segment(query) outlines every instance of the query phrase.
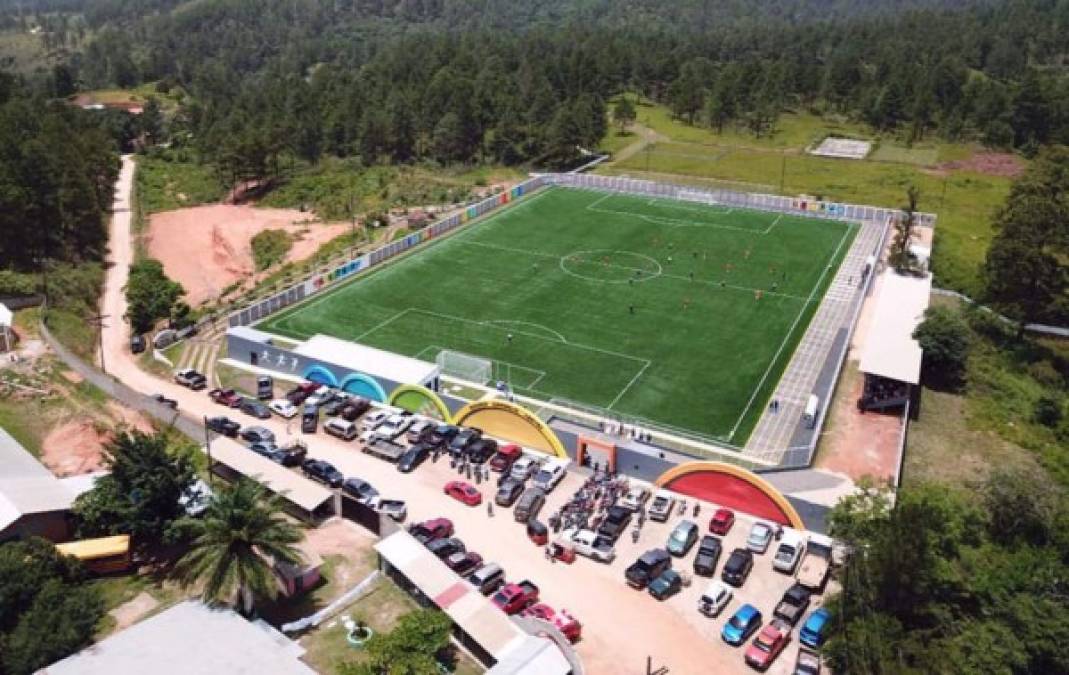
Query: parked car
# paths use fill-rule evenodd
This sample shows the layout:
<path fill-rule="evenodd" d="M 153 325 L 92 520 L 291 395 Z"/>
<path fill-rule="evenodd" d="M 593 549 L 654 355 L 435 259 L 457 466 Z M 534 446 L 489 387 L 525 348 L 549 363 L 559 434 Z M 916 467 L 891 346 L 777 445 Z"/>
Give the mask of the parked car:
<path fill-rule="evenodd" d="M 526 481 L 537 469 L 538 465 L 537 461 L 533 458 L 525 455 L 518 458 L 513 462 L 509 471 L 509 475 L 520 480 Z"/>
<path fill-rule="evenodd" d="M 147 341 L 143 335 L 133 335 L 130 339 L 130 349 L 133 354 L 140 354 L 147 350 Z"/>
<path fill-rule="evenodd" d="M 208 418 L 205 425 L 212 431 L 232 438 L 236 438 L 241 428 L 240 424 L 224 416 L 219 416 Z"/>
<path fill-rule="evenodd" d="M 744 603 L 725 624 L 721 632 L 722 640 L 731 646 L 739 646 L 749 638 L 760 626 L 762 622 L 762 614 L 752 605 Z"/>
<path fill-rule="evenodd" d="M 349 400 L 349 395 L 341 391 L 341 393 L 329 402 L 321 406 L 322 413 L 326 417 L 335 417 L 339 416 L 344 406 L 348 404 Z"/>
<path fill-rule="evenodd" d="M 793 575 L 797 568 L 805 552 L 806 540 L 800 533 L 792 529 L 784 530 L 784 532 L 775 552 L 772 565 L 775 570 L 786 574 Z"/>
<path fill-rule="evenodd" d="M 381 514 L 389 517 L 395 521 L 400 522 L 404 521 L 407 516 L 407 506 L 405 501 L 394 499 L 383 499 L 379 497 L 372 498 L 371 504 L 375 511 Z"/>
<path fill-rule="evenodd" d="M 160 404 L 172 409 L 173 410 L 177 410 L 178 404 L 176 400 L 166 397 L 162 394 L 156 394 L 152 396 L 153 400 Z"/>
<path fill-rule="evenodd" d="M 315 382 L 306 382 L 299 384 L 288 392 L 284 398 L 295 406 L 300 405 L 323 385 Z"/>
<path fill-rule="evenodd" d="M 563 479 L 566 474 L 567 463 L 561 460 L 551 460 L 543 465 L 534 477 L 533 484 L 548 493 L 552 491 Z"/>
<path fill-rule="evenodd" d="M 302 463 L 301 467 L 304 474 L 309 477 L 324 483 L 333 488 L 340 487 L 344 480 L 343 474 L 327 461 L 315 459 L 307 459 Z"/>
<path fill-rule="evenodd" d="M 232 389 L 223 389 L 217 388 L 211 390 L 208 395 L 213 402 L 232 408 L 236 408 L 240 406 L 243 400 L 242 396 Z"/>
<path fill-rule="evenodd" d="M 715 534 L 722 536 L 726 535 L 732 527 L 735 521 L 735 515 L 732 510 L 725 508 L 718 508 L 714 513 L 709 522 L 709 531 Z"/>
<path fill-rule="evenodd" d="M 760 671 L 767 670 L 791 640 L 791 627 L 778 620 L 774 620 L 762 629 L 745 652 L 745 660 L 748 665 Z"/>
<path fill-rule="evenodd" d="M 507 444 L 498 448 L 496 453 L 490 460 L 489 468 L 493 471 L 501 473 L 505 473 L 509 471 L 512 465 L 518 458 L 522 456 L 522 451 L 521 447 L 515 444 Z"/>
<path fill-rule="evenodd" d="M 658 577 L 667 569 L 671 569 L 671 555 L 663 549 L 651 549 L 641 556 L 625 570 L 625 579 L 630 586 L 640 589 L 647 587 L 652 580 Z"/>
<path fill-rule="evenodd" d="M 704 615 L 712 618 L 718 616 L 723 610 L 733 597 L 733 591 L 721 581 L 711 581 L 699 599 L 698 604 L 698 611 Z"/>
<path fill-rule="evenodd" d="M 747 541 L 747 548 L 757 554 L 762 554 L 766 552 L 769 546 L 773 536 L 773 530 L 768 524 L 761 522 L 755 522 L 751 528 Z"/>
<path fill-rule="evenodd" d="M 498 489 L 495 496 L 495 503 L 500 506 L 504 507 L 508 507 L 512 506 L 522 493 L 524 489 L 524 483 L 516 479 L 510 477 L 505 479 L 501 484 Z"/>
<path fill-rule="evenodd" d="M 612 544 L 599 537 L 594 531 L 587 529 L 579 529 L 571 528 L 564 531 L 561 536 L 572 544 L 577 554 L 585 556 L 600 562 L 611 563 L 615 558 L 616 553 Z"/>
<path fill-rule="evenodd" d="M 468 447 L 482 436 L 482 430 L 472 427 L 463 427 L 452 439 L 448 445 L 449 452 L 454 455 L 460 455 L 464 453 Z"/>
<path fill-rule="evenodd" d="M 650 491 L 646 486 L 636 484 L 631 486 L 628 492 L 620 501 L 620 505 L 633 511 L 637 511 L 644 506 L 650 496 Z"/>
<path fill-rule="evenodd" d="M 361 422 L 361 426 L 364 431 L 370 431 L 375 430 L 384 423 L 390 414 L 388 411 L 381 409 L 376 409 L 366 414 Z"/>
<path fill-rule="evenodd" d="M 453 425 L 445 424 L 440 424 L 434 428 L 430 435 L 428 440 L 434 445 L 438 447 L 446 447 L 459 432 L 459 428 Z"/>
<path fill-rule="evenodd" d="M 669 536 L 666 547 L 669 552 L 678 557 L 685 556 L 697 541 L 699 532 L 698 526 L 693 522 L 689 520 L 683 520 L 678 523 Z"/>
<path fill-rule="evenodd" d="M 461 553 L 455 553 L 447 557 L 445 560 L 446 565 L 458 575 L 463 576 L 480 567 L 482 563 L 482 556 L 475 552 L 469 551 Z"/>
<path fill-rule="evenodd" d="M 803 586 L 796 583 L 787 589 L 774 610 L 773 615 L 793 626 L 797 623 L 807 610 L 811 601 L 811 592 Z"/>
<path fill-rule="evenodd" d="M 737 587 L 742 586 L 752 569 L 754 561 L 753 553 L 747 549 L 737 548 L 731 553 L 722 570 L 721 577 L 725 582 Z"/>
<path fill-rule="evenodd" d="M 384 422 L 377 427 L 375 431 L 379 436 L 390 440 L 394 440 L 403 434 L 412 424 L 412 417 L 409 415 L 393 414 L 386 418 Z"/>
<path fill-rule="evenodd" d="M 244 413 L 258 419 L 268 419 L 272 416 L 269 408 L 259 401 L 251 399 L 246 399 L 242 401 L 239 409 Z"/>
<path fill-rule="evenodd" d="M 257 454 L 266 457 L 270 459 L 273 452 L 279 448 L 274 442 L 261 442 L 259 443 L 252 443 L 248 445 L 248 449 Z"/>
<path fill-rule="evenodd" d="M 250 443 L 265 442 L 273 442 L 276 440 L 273 432 L 265 427 L 259 426 L 248 426 L 243 429 L 240 435 L 242 439 Z"/>
<path fill-rule="evenodd" d="M 435 518 L 413 525 L 409 528 L 409 532 L 416 540 L 425 545 L 434 540 L 440 538 L 446 538 L 452 536 L 454 529 L 452 522 L 446 518 Z"/>
<path fill-rule="evenodd" d="M 173 378 L 176 383 L 194 390 L 204 389 L 207 385 L 207 379 L 200 373 L 194 369 L 190 368 L 176 370 Z"/>
<path fill-rule="evenodd" d="M 821 671 L 821 661 L 819 656 L 813 652 L 805 649 L 799 649 L 794 668 L 791 672 L 791 675 L 820 675 Z"/>
<path fill-rule="evenodd" d="M 433 554 L 443 561 L 453 554 L 466 552 L 466 548 L 461 540 L 451 537 L 449 538 L 442 538 L 433 540 L 427 544 L 427 549 Z"/>
<path fill-rule="evenodd" d="M 301 427 L 302 433 L 309 434 L 315 434 L 318 428 L 319 418 L 319 410 L 315 407 L 310 407 L 306 405 L 302 415 Z"/>
<path fill-rule="evenodd" d="M 480 567 L 468 575 L 467 579 L 482 595 L 487 596 L 497 591 L 505 582 L 505 574 L 503 569 L 495 563 L 488 563 Z"/>
<path fill-rule="evenodd" d="M 325 434 L 326 433 L 346 441 L 351 441 L 357 436 L 359 432 L 355 423 L 336 417 L 327 420 L 323 426 Z"/>
<path fill-rule="evenodd" d="M 495 593 L 492 599 L 492 603 L 508 615 L 516 614 L 537 602 L 539 598 L 539 587 L 527 579 L 519 583 L 508 583 Z"/>
<path fill-rule="evenodd" d="M 806 553 L 798 570 L 796 577 L 798 583 L 814 591 L 821 591 L 830 573 L 833 550 L 833 543 L 831 539 L 822 535 L 812 534 L 809 538 L 806 549 Z"/>
<path fill-rule="evenodd" d="M 398 461 L 397 470 L 403 473 L 408 473 L 414 470 L 430 456 L 432 450 L 431 446 L 423 442 L 420 442 L 408 448 Z"/>
<path fill-rule="evenodd" d="M 272 458 L 274 461 L 287 467 L 293 467 L 300 466 L 305 460 L 307 456 L 307 447 L 300 443 L 295 443 L 277 449 Z"/>
<path fill-rule="evenodd" d="M 824 606 L 813 611 L 805 621 L 799 633 L 799 641 L 804 645 L 816 649 L 822 647 L 826 638 L 828 626 L 831 618 L 831 612 Z"/>
<path fill-rule="evenodd" d="M 648 516 L 650 520 L 658 522 L 665 522 L 672 513 L 675 502 L 674 496 L 669 492 L 662 490 L 658 490 L 648 511 Z"/>
<path fill-rule="evenodd" d="M 345 479 L 342 484 L 342 490 L 358 502 L 367 505 L 372 505 L 372 501 L 379 496 L 379 492 L 368 482 L 359 478 L 353 477 Z"/>
<path fill-rule="evenodd" d="M 525 523 L 537 518 L 538 514 L 544 505 L 545 501 L 545 492 L 539 488 L 533 487 L 523 492 L 516 504 L 513 510 L 514 518 L 517 522 Z"/>
<path fill-rule="evenodd" d="M 470 444 L 466 451 L 469 461 L 475 464 L 482 464 L 488 461 L 497 451 L 498 444 L 495 440 L 483 437 Z"/>
<path fill-rule="evenodd" d="M 528 617 L 543 620 L 557 628 L 572 644 L 580 640 L 582 625 L 566 610 L 562 609 L 556 611 L 544 603 L 539 603 L 528 607 L 521 615 Z"/>
<path fill-rule="evenodd" d="M 622 506 L 614 505 L 607 510 L 605 517 L 598 529 L 598 535 L 611 543 L 615 543 L 631 522 L 633 514 L 632 511 Z"/>
<path fill-rule="evenodd" d="M 434 423 L 428 420 L 415 420 L 409 427 L 406 434 L 406 438 L 410 444 L 417 444 L 426 441 L 428 437 L 434 429 Z"/>
<path fill-rule="evenodd" d="M 649 594 L 655 598 L 662 601 L 678 592 L 682 589 L 682 578 L 675 570 L 667 569 L 660 574 L 656 579 L 649 583 L 648 590 Z"/>
<path fill-rule="evenodd" d="M 285 419 L 292 419 L 300 412 L 295 404 L 286 399 L 274 399 L 268 403 L 268 408 L 275 414 Z"/>
<path fill-rule="evenodd" d="M 715 573 L 715 569 L 722 551 L 721 541 L 716 537 L 710 535 L 706 535 L 702 537 L 697 554 L 693 563 L 693 568 L 696 574 L 703 576 L 711 576 Z"/>
<path fill-rule="evenodd" d="M 468 483 L 463 481 L 451 481 L 445 485 L 444 490 L 445 494 L 469 506 L 476 506 L 482 503 L 482 495 L 475 487 Z"/>
<path fill-rule="evenodd" d="M 257 398 L 260 400 L 271 400 L 274 396 L 274 385 L 273 378 L 269 376 L 257 376 Z"/>
<path fill-rule="evenodd" d="M 361 397 L 355 396 L 349 399 L 342 407 L 339 412 L 339 416 L 346 420 L 351 422 L 356 420 L 362 415 L 369 410 L 371 406 L 370 401 Z"/>

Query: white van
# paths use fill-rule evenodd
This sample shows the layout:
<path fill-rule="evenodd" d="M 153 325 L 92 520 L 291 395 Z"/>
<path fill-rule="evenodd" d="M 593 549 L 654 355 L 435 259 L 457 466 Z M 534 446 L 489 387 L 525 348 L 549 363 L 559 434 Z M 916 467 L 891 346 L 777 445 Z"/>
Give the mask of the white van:
<path fill-rule="evenodd" d="M 324 423 L 323 428 L 326 433 L 337 437 L 347 441 L 353 440 L 359 432 L 357 426 L 352 422 L 337 417 L 330 418 Z"/>
<path fill-rule="evenodd" d="M 807 427 L 811 429 L 815 427 L 819 409 L 820 398 L 814 394 L 811 394 L 808 399 L 803 415 L 803 419 Z"/>
<path fill-rule="evenodd" d="M 557 459 L 546 462 L 537 473 L 533 481 L 534 486 L 542 489 L 547 493 L 551 492 L 560 482 L 564 478 L 568 464 L 566 461 Z"/>
<path fill-rule="evenodd" d="M 786 574 L 793 575 L 800 561 L 806 550 L 807 539 L 795 530 L 791 529 L 784 529 L 783 533 L 774 555 L 772 564 L 774 569 Z"/>

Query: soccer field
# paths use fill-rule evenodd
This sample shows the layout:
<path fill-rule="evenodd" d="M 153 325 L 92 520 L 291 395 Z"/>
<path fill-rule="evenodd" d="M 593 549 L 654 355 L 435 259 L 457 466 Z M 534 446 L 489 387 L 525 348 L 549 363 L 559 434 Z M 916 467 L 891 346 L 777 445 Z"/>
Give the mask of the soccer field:
<path fill-rule="evenodd" d="M 854 236 L 857 227 L 847 223 L 661 199 L 550 187 L 398 260 L 265 321 L 260 329 L 300 340 L 321 333 L 432 361 L 445 348 L 494 360 L 494 379 L 508 379 L 516 393 L 542 399 L 563 398 L 609 409 L 624 416 L 687 429 L 737 445 L 744 444 Z"/>

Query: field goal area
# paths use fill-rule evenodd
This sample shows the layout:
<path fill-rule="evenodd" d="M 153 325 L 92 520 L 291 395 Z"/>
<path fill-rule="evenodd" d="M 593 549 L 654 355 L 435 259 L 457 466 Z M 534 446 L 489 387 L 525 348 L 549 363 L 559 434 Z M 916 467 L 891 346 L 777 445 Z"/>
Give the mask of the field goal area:
<path fill-rule="evenodd" d="M 501 381 L 511 388 L 519 388 L 533 390 L 546 375 L 544 371 L 502 361 L 477 356 L 432 345 L 419 354 L 418 358 L 428 359 L 433 354 L 435 363 L 439 366 L 443 375 L 479 385 L 494 386 Z"/>

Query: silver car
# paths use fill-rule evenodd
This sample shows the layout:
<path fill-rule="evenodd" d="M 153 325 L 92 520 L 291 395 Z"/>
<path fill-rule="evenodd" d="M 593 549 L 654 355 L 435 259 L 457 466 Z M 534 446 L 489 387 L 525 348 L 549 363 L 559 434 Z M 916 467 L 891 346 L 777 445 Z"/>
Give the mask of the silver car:
<path fill-rule="evenodd" d="M 768 549 L 773 536 L 773 529 L 768 524 L 761 522 L 756 522 L 751 528 L 747 541 L 747 548 L 754 553 L 761 554 L 765 553 Z"/>

